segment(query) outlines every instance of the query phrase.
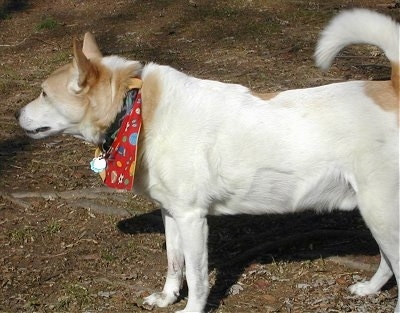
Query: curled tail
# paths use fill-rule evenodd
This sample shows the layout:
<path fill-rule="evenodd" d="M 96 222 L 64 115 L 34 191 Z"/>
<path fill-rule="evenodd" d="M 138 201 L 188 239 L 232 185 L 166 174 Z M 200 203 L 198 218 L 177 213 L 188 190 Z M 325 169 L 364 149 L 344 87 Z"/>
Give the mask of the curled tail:
<path fill-rule="evenodd" d="M 391 79 L 395 89 L 399 92 L 400 70 L 400 58 L 399 54 L 400 46 L 400 25 L 389 17 L 366 9 L 352 9 L 354 10 L 345 11 L 333 18 L 327 27 L 323 31 L 319 40 L 315 54 L 316 65 L 325 70 L 329 68 L 338 52 L 346 46 L 352 44 L 370 44 L 375 45 L 382 49 L 391 63 L 392 71 Z"/>

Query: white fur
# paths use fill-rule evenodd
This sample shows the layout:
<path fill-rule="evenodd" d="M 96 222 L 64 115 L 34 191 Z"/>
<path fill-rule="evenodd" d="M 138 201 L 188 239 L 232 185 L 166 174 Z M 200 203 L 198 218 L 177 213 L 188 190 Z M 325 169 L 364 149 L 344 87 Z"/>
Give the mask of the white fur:
<path fill-rule="evenodd" d="M 146 194 L 161 204 L 165 227 L 168 263 L 167 278 L 163 290 L 147 297 L 144 303 L 164 307 L 177 300 L 185 271 L 189 292 L 187 305 L 181 312 L 203 312 L 209 291 L 207 246 L 208 230 L 206 215 L 211 214 L 230 214 L 245 213 L 254 214 L 295 212 L 310 208 L 321 211 L 335 209 L 350 210 L 358 207 L 380 248 L 382 257 L 380 266 L 370 281 L 355 284 L 349 289 L 353 294 L 366 295 L 377 292 L 393 274 L 399 284 L 399 131 L 396 111 L 385 111 L 366 94 L 364 82 L 348 82 L 313 88 L 286 91 L 267 101 L 257 98 L 246 87 L 191 77 L 169 67 L 151 63 L 144 67 L 141 74 L 144 87 L 156 77 L 160 85 L 157 105 L 149 124 L 145 125 L 146 133 L 142 148 L 142 163 L 137 173 L 135 191 Z M 382 47 L 392 62 L 399 60 L 394 48 L 398 41 L 398 25 L 387 18 L 364 10 L 356 10 L 339 15 L 325 32 L 318 46 L 317 59 L 320 66 L 327 67 L 336 53 L 345 45 L 355 42 L 368 42 Z M 33 107 L 42 102 L 32 102 L 21 111 L 20 124 L 28 130 L 46 126 L 47 119 L 62 120 L 59 112 L 46 112 L 46 118 L 38 118 Z M 120 68 L 126 61 L 114 57 L 103 62 L 110 67 Z M 77 129 L 67 127 L 69 132 L 93 142 L 92 137 Z M 391 30 L 387 36 L 377 36 L 374 29 Z"/>
<path fill-rule="evenodd" d="M 399 42 L 400 38 L 399 31 L 399 24 L 387 16 L 365 9 L 355 9 L 353 10 L 345 11 L 334 18 L 322 33 L 315 54 L 316 62 L 318 66 L 324 69 L 328 69 L 338 52 L 346 46 L 350 44 L 360 43 L 376 45 L 384 51 L 388 59 L 392 62 L 399 63 L 399 51 L 400 47 Z"/>
<path fill-rule="evenodd" d="M 116 70 L 125 68 L 128 66 L 140 64 L 139 63 L 138 61 L 134 61 L 128 60 L 119 56 L 111 55 L 112 56 L 108 56 L 101 59 L 101 63 L 105 66 L 113 70 Z"/>
<path fill-rule="evenodd" d="M 353 294 L 364 295 L 377 292 L 393 273 L 384 261 L 387 257 L 398 280 L 398 133 L 396 113 L 384 111 L 364 93 L 364 82 L 349 82 L 308 89 L 286 91 L 266 103 L 239 86 L 201 80 L 187 76 L 168 67 L 151 64 L 143 69 L 143 79 L 154 73 L 163 80 L 163 88 L 168 91 L 160 103 L 153 121 L 156 126 L 148 133 L 146 157 L 151 165 L 147 193 L 164 207 L 164 214 L 172 216 L 170 223 L 165 225 L 166 230 L 169 266 L 165 292 L 152 295 L 145 300 L 150 304 L 165 306 L 165 299 L 174 302 L 181 283 L 182 261 L 177 261 L 174 267 L 170 263 L 185 257 L 190 299 L 184 312 L 202 312 L 208 291 L 206 251 L 207 230 L 205 226 L 207 214 L 229 214 L 248 213 L 253 214 L 293 212 L 310 208 L 318 210 L 353 209 L 358 205 L 382 251 L 383 261 L 377 273 L 371 281 L 357 284 L 349 289 Z M 168 245 L 170 238 L 180 237 Z"/>
<path fill-rule="evenodd" d="M 166 285 L 163 291 L 147 298 L 146 302 L 157 305 L 162 298 L 174 302 L 181 282 L 182 261 L 173 263 L 184 255 L 189 289 L 189 299 L 184 312 L 199 312 L 203 310 L 207 295 L 206 254 L 207 227 L 203 226 L 207 214 L 268 213 L 285 213 L 311 208 L 318 210 L 352 209 L 358 206 L 381 249 L 382 261 L 377 272 L 370 281 L 356 284 L 349 289 L 354 294 L 365 295 L 377 292 L 394 273 L 399 284 L 399 206 L 398 131 L 396 113 L 384 111 L 365 93 L 364 82 L 349 82 L 308 89 L 286 91 L 267 102 L 258 99 L 241 86 L 224 84 L 189 77 L 168 67 L 151 64 L 143 69 L 143 78 L 154 73 L 163 80 L 163 89 L 169 93 L 163 96 L 153 122 L 157 127 L 152 129 L 146 147 L 153 147 L 147 154 L 151 168 L 149 175 L 149 195 L 162 203 L 164 215 L 171 216 L 166 228 L 169 266 Z M 398 25 L 388 18 L 365 10 L 354 10 L 338 16 L 324 34 L 318 46 L 317 59 L 320 66 L 327 68 L 336 53 L 349 43 L 366 42 L 382 47 L 391 61 L 398 61 Z M 179 236 L 170 244 L 168 238 Z"/>

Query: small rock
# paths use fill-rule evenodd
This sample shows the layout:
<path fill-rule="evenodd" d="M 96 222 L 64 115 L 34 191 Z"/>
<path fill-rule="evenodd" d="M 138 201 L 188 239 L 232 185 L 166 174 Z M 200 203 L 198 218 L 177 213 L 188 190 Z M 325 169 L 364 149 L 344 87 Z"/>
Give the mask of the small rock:
<path fill-rule="evenodd" d="M 273 303 L 277 301 L 277 298 L 271 295 L 267 294 L 260 296 L 268 303 Z"/>
<path fill-rule="evenodd" d="M 235 285 L 232 285 L 228 291 L 228 294 L 231 295 L 236 295 L 240 293 L 240 292 L 244 290 L 242 286 L 238 284 L 233 284 Z"/>
<path fill-rule="evenodd" d="M 109 298 L 117 292 L 114 291 L 100 291 L 96 294 L 99 296 L 105 298 Z"/>
<path fill-rule="evenodd" d="M 311 287 L 311 285 L 303 283 L 300 283 L 296 285 L 296 288 L 301 289 L 306 289 Z"/>
<path fill-rule="evenodd" d="M 265 280 L 261 279 L 254 282 L 254 283 L 257 288 L 262 289 L 267 289 L 270 284 Z"/>
<path fill-rule="evenodd" d="M 356 281 L 361 281 L 363 278 L 359 275 L 355 274 L 352 276 L 353 280 L 353 281 L 358 282 Z"/>
<path fill-rule="evenodd" d="M 197 2 L 193 0 L 189 0 L 189 5 L 194 6 L 192 7 L 197 7 L 198 6 Z"/>
<path fill-rule="evenodd" d="M 344 277 L 340 277 L 336 279 L 336 283 L 340 285 L 348 285 L 348 283 Z"/>
<path fill-rule="evenodd" d="M 328 286 L 331 286 L 335 284 L 337 282 L 333 279 L 328 279 L 327 282 Z"/>

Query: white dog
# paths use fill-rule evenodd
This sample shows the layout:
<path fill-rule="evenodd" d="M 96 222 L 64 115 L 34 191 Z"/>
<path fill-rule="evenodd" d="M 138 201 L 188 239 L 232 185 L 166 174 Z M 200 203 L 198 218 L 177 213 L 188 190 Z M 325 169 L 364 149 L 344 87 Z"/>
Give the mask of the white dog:
<path fill-rule="evenodd" d="M 399 286 L 399 62 L 399 25 L 388 17 L 363 9 L 358 9 L 345 12 L 337 16 L 323 32 L 316 51 L 317 64 L 326 70 L 335 56 L 344 46 L 354 43 L 374 44 L 382 49 L 392 64 L 392 76 L 390 81 L 353 81 L 312 88 L 260 95 L 251 92 L 243 86 L 199 79 L 184 74 L 170 67 L 152 63 L 145 65 L 115 56 L 103 57 L 92 36 L 86 33 L 83 45 L 74 41 L 74 62 L 52 73 L 43 84 L 43 91 L 39 97 L 21 109 L 18 115 L 19 123 L 31 138 L 40 138 L 61 133 L 71 134 L 102 147 L 99 172 L 111 166 L 112 158 L 104 143 L 110 141 L 110 129 L 122 109 L 125 97 L 134 77 L 141 80 L 141 110 L 142 122 L 137 151 L 136 169 L 129 171 L 135 178 L 134 191 L 149 196 L 161 205 L 165 226 L 168 261 L 167 279 L 162 291 L 151 295 L 145 299 L 146 304 L 164 307 L 177 301 L 185 271 L 189 291 L 186 307 L 181 312 L 203 312 L 209 292 L 207 242 L 208 233 L 207 214 L 253 214 L 297 212 L 310 208 L 329 211 L 334 209 L 351 210 L 357 207 L 377 242 L 381 252 L 381 262 L 376 273 L 369 281 L 358 283 L 350 287 L 350 292 L 361 296 L 376 293 L 394 273 Z"/>

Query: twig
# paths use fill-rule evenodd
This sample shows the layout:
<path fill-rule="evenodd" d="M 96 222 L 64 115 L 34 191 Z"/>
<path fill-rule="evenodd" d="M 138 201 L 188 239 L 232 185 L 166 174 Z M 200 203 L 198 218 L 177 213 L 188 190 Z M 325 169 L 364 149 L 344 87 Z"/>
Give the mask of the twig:
<path fill-rule="evenodd" d="M 27 191 L 15 192 L 11 193 L 11 197 L 19 199 L 24 198 L 43 198 L 47 200 L 52 200 L 60 198 L 67 200 L 74 200 L 84 198 L 89 199 L 93 199 L 108 198 L 105 196 L 100 195 L 100 193 L 115 193 L 119 192 L 109 188 L 99 187 L 101 188 L 89 188 L 78 190 L 58 191 L 60 192 L 51 191 L 35 192 Z"/>
<path fill-rule="evenodd" d="M 354 59 L 352 58 L 361 59 L 369 59 L 374 58 L 374 59 L 378 58 L 376 56 L 362 55 L 337 55 L 336 58 L 341 59 Z"/>
<path fill-rule="evenodd" d="M 70 205 L 77 208 L 86 208 L 92 212 L 99 214 L 114 215 L 114 216 L 125 217 L 129 217 L 132 215 L 129 211 L 122 208 L 111 206 L 104 205 L 96 203 L 95 202 L 84 199 L 79 199 L 81 200 L 76 200 L 71 202 Z"/>
<path fill-rule="evenodd" d="M 30 39 L 31 39 L 35 40 L 40 41 L 46 44 L 57 48 L 58 49 L 62 48 L 59 46 L 61 45 L 51 42 L 49 42 L 40 38 L 36 37 L 28 37 L 26 38 L 25 38 L 21 41 L 14 44 L 1 44 L 0 47 L 17 47 L 21 45 L 26 41 Z"/>
<path fill-rule="evenodd" d="M 370 63 L 368 64 L 357 64 L 354 66 L 361 67 L 371 67 L 380 68 L 384 68 L 388 70 L 390 70 L 391 67 L 386 65 L 380 64 L 376 64 Z"/>
<path fill-rule="evenodd" d="M 346 266 L 346 267 L 358 270 L 372 271 L 376 269 L 376 265 L 363 263 L 358 261 L 353 260 L 343 257 L 335 256 L 331 256 L 326 259 L 340 265 Z"/>
<path fill-rule="evenodd" d="M 31 205 L 28 203 L 24 201 L 13 197 L 6 194 L 0 194 L 1 197 L 20 207 L 26 210 L 27 209 L 31 208 Z"/>
<path fill-rule="evenodd" d="M 69 167 L 79 167 L 86 166 L 88 165 L 82 164 L 75 164 L 77 165 L 62 163 L 63 162 L 49 161 L 41 161 L 33 159 L 32 158 L 31 162 L 36 163 L 47 165 L 51 164 L 52 165 L 64 166 Z"/>
<path fill-rule="evenodd" d="M 22 44 L 27 40 L 29 39 L 27 38 L 26 38 L 21 41 L 15 44 L 1 44 L 0 47 L 16 47 Z"/>
<path fill-rule="evenodd" d="M 66 252 L 61 252 L 63 253 L 54 254 L 50 254 L 42 255 L 41 258 L 46 258 L 44 259 L 50 258 L 54 258 L 65 255 L 68 253 Z"/>

